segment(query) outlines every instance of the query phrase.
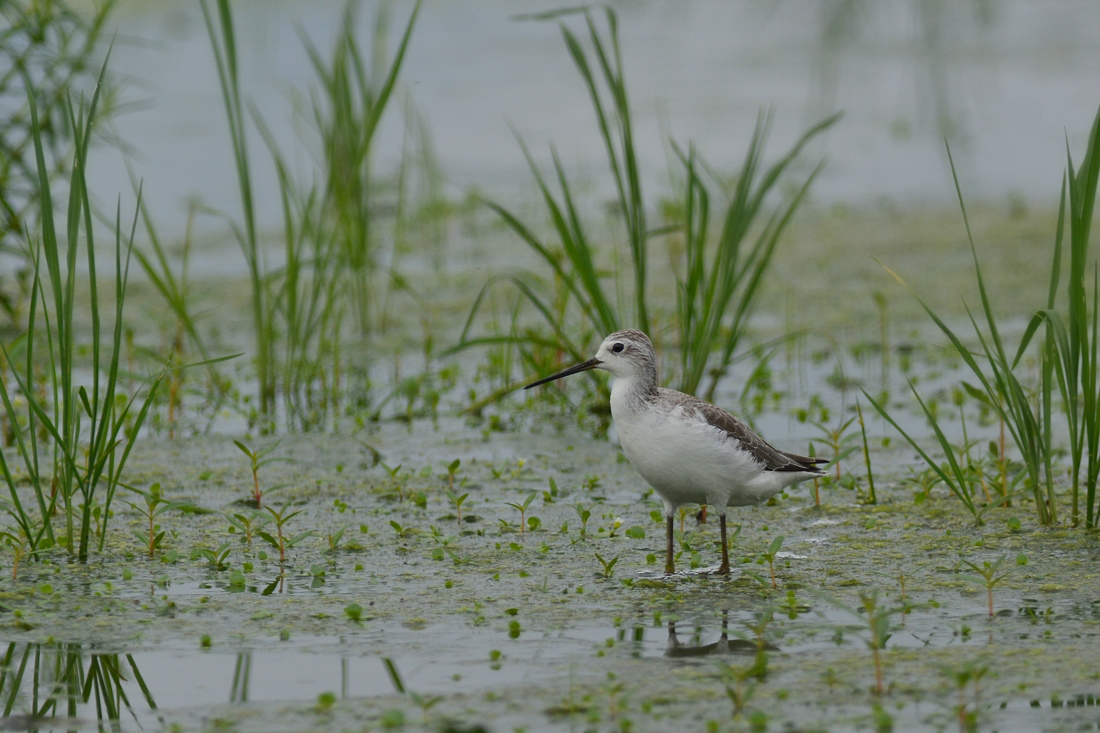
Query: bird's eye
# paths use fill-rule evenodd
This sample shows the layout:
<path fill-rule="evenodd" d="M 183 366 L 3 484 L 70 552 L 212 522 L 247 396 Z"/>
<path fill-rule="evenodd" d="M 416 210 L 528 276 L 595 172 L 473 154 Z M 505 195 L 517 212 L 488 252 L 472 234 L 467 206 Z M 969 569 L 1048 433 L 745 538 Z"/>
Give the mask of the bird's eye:
<path fill-rule="evenodd" d="M 624 344 L 620 343 L 615 343 L 612 348 L 612 352 L 616 353 L 620 353 L 625 349 Z"/>

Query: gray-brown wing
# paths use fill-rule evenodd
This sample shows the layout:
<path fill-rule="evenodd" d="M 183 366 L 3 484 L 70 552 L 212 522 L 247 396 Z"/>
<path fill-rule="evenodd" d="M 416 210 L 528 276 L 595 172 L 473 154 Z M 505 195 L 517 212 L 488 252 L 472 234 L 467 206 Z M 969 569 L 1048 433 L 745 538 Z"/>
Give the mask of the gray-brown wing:
<path fill-rule="evenodd" d="M 776 449 L 755 433 L 742 421 L 721 408 L 699 399 L 685 395 L 688 399 L 684 400 L 683 407 L 696 413 L 709 424 L 724 431 L 764 465 L 764 470 L 786 472 L 821 472 L 815 464 L 828 462 L 824 459 L 815 458 L 784 452 Z"/>

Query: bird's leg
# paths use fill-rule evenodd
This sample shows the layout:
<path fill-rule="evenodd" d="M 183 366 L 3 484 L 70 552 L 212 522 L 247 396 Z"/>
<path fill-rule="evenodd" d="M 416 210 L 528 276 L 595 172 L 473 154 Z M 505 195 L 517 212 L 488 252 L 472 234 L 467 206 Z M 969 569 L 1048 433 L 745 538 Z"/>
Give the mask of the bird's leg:
<path fill-rule="evenodd" d="M 720 534 L 722 549 L 722 561 L 717 573 L 728 575 L 730 572 L 730 567 L 728 553 L 726 516 L 725 512 L 719 513 Z"/>
<path fill-rule="evenodd" d="M 674 519 L 673 515 L 670 511 L 666 516 L 667 536 L 667 550 L 665 572 L 666 576 L 675 573 L 674 562 L 673 558 L 674 554 Z"/>

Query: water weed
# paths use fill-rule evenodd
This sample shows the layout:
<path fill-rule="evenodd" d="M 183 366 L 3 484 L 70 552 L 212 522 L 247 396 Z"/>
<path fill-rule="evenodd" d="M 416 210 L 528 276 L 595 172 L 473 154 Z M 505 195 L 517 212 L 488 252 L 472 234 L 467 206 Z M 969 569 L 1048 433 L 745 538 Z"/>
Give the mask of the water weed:
<path fill-rule="evenodd" d="M 553 242 L 541 238 L 535 229 L 499 203 L 486 202 L 512 232 L 531 249 L 548 270 L 548 278 L 510 276 L 490 279 L 474 303 L 457 347 L 515 345 L 527 364 L 553 369 L 546 358 L 583 360 L 588 340 L 616 331 L 626 322 L 650 334 L 649 275 L 650 240 L 659 235 L 681 236 L 685 260 L 674 272 L 677 300 L 672 317 L 680 343 L 682 391 L 695 394 L 709 374 L 706 398 L 711 399 L 717 384 L 732 363 L 778 240 L 817 172 L 818 168 L 759 225 L 764 206 L 789 165 L 808 142 L 835 122 L 835 115 L 810 128 L 781 160 L 761 173 L 764 146 L 772 117 L 762 112 L 738 177 L 727 193 L 728 200 L 716 248 L 708 236 L 710 195 L 705 177 L 720 180 L 694 153 L 675 148 L 686 178 L 682 220 L 656 230 L 649 229 L 641 176 L 636 158 L 633 122 L 619 43 L 617 14 L 611 8 L 604 8 L 604 31 L 592 10 L 583 7 L 527 17 L 548 20 L 578 14 L 583 16 L 588 45 L 563 21 L 559 26 L 568 52 L 588 92 L 604 146 L 608 171 L 615 186 L 618 215 L 627 249 L 630 283 L 622 283 L 623 271 L 617 268 L 609 285 L 600 253 L 587 230 L 575 193 L 556 150 L 551 150 L 553 187 L 524 142 L 518 139 L 553 228 Z M 471 330 L 490 291 L 497 283 L 511 285 L 538 314 L 547 330 L 513 329 L 509 334 L 474 335 Z"/>
<path fill-rule="evenodd" d="M 28 243 L 34 265 L 21 366 L 6 346 L 1 347 L 17 388 L 0 379 L 0 394 L 13 444 L 33 487 L 39 517 L 36 521 L 23 505 L 9 459 L 10 450 L 0 450 L 0 470 L 9 489 L 10 513 L 30 542 L 31 551 L 63 543 L 71 555 L 86 561 L 93 544 L 93 535 L 99 530 L 97 547 L 102 552 L 109 509 L 124 468 L 163 376 L 163 371 L 144 384 L 144 399 L 139 401 L 140 388 L 128 396 L 121 383 L 120 361 L 123 344 L 123 315 L 134 226 L 124 237 L 120 207 L 116 208 L 114 227 L 114 324 L 108 335 L 103 335 L 90 199 L 85 180 L 88 152 L 107 62 L 88 105 L 66 105 L 74 146 L 64 230 L 57 226 L 40 121 L 32 82 L 25 76 L 37 173 L 37 187 L 41 210 L 39 237 Z M 90 365 L 78 363 L 79 342 L 73 319 L 78 310 L 91 316 Z M 86 303 L 77 295 L 78 257 L 82 249 L 88 290 Z M 46 364 L 44 387 L 36 388 L 40 365 Z M 54 531 L 54 514 L 60 509 L 64 530 Z M 36 334 L 45 337 L 44 355 L 38 352 Z M 98 505 L 100 522 L 93 515 Z"/>
<path fill-rule="evenodd" d="M 248 457 L 250 464 L 250 469 L 253 482 L 252 487 L 252 501 L 257 509 L 262 508 L 263 491 L 261 489 L 259 478 L 259 469 L 264 466 L 273 462 L 287 460 L 286 458 L 274 457 L 270 455 L 283 440 L 282 439 L 263 449 L 254 449 L 237 440 L 232 441 L 235 446 Z"/>
<path fill-rule="evenodd" d="M 284 529 L 291 519 L 300 514 L 302 510 L 293 511 L 288 514 L 289 502 L 277 511 L 268 506 L 263 508 L 272 516 L 271 523 L 275 525 L 276 532 L 274 536 L 263 530 L 256 530 L 256 534 L 279 552 L 280 567 L 286 562 L 286 551 L 301 541 L 315 534 L 312 529 L 289 537 L 285 534 Z"/>
<path fill-rule="evenodd" d="M 514 508 L 520 512 L 520 534 L 525 533 L 528 526 L 528 522 L 537 519 L 536 517 L 526 518 L 527 509 L 537 496 L 537 492 L 532 492 L 521 502 L 504 502 L 509 506 Z M 541 522 L 539 522 L 530 528 L 533 530 L 537 528 Z"/>
<path fill-rule="evenodd" d="M 1085 526 L 1096 526 L 1095 489 L 1100 472 L 1100 403 L 1096 396 L 1098 357 L 1098 296 L 1095 273 L 1091 304 L 1085 288 L 1089 235 L 1100 170 L 1100 110 L 1090 132 L 1083 164 L 1077 171 L 1070 156 L 1063 184 L 1053 254 L 1047 307 L 1033 316 L 1012 358 L 1002 340 L 983 275 L 953 161 L 952 171 L 973 262 L 985 323 L 984 331 L 968 307 L 967 313 L 980 347 L 977 358 L 961 339 L 921 298 L 917 299 L 980 384 L 966 390 L 996 412 L 1017 446 L 1027 475 L 1026 489 L 1032 494 L 1039 522 L 1048 525 L 1058 521 L 1058 500 L 1055 489 L 1053 422 L 1056 412 L 1053 402 L 1055 388 L 1061 394 L 1069 439 L 1072 482 L 1070 487 L 1071 519 L 1079 522 L 1082 488 L 1085 494 Z M 867 395 L 877 410 L 903 435 L 979 521 L 981 517 L 970 496 L 967 473 L 959 464 L 934 415 L 911 382 L 909 386 L 926 415 L 948 462 L 949 472 L 942 469 L 890 415 L 886 408 Z M 1040 350 L 1041 365 L 1036 394 L 1021 382 L 1015 371 L 1039 327 L 1045 326 L 1046 336 Z M 1064 233 L 1067 216 L 1070 224 L 1070 275 L 1067 288 L 1068 319 L 1055 309 L 1059 290 Z M 1002 451 L 1003 494 L 994 503 L 1006 503 L 1010 498 Z M 904 279 L 890 273 L 907 288 Z"/>
<path fill-rule="evenodd" d="M 155 482 L 148 490 L 127 487 L 142 497 L 141 503 L 122 500 L 144 517 L 147 523 L 147 528 L 143 531 L 134 531 L 133 536 L 148 548 L 148 555 L 151 559 L 161 546 L 167 531 L 162 529 L 156 520 L 169 511 L 185 509 L 191 506 L 185 502 L 178 502 L 168 501 L 163 497 L 160 484 Z"/>
<path fill-rule="evenodd" d="M 1007 556 L 1003 555 L 992 562 L 983 560 L 980 566 L 964 558 L 960 558 L 960 563 L 973 570 L 975 574 L 961 574 L 959 578 L 983 586 L 987 593 L 988 616 L 994 618 L 994 606 L 993 593 L 995 586 L 1011 572 L 1012 566 L 1002 572 L 998 573 L 999 568 Z"/>

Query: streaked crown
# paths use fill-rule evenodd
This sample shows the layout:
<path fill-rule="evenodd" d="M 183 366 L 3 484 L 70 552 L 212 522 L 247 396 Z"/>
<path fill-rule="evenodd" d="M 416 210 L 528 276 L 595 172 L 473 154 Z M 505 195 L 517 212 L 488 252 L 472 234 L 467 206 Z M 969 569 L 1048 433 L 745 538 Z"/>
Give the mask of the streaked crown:
<path fill-rule="evenodd" d="M 599 368 L 606 370 L 619 379 L 637 378 L 643 385 L 657 387 L 657 368 L 655 351 L 651 341 L 645 333 L 637 330 L 628 329 L 615 332 L 606 337 L 598 349 L 596 357 L 600 362 Z"/>

